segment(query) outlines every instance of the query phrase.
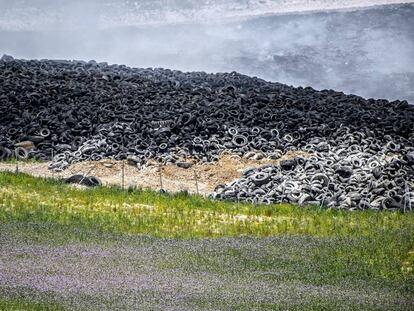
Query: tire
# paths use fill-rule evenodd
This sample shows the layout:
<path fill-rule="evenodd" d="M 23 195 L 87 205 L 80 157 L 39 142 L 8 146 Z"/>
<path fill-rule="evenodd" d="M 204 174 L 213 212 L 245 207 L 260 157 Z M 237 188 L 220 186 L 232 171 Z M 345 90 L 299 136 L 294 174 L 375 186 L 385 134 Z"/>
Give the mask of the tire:
<path fill-rule="evenodd" d="M 89 176 L 86 180 L 86 181 L 85 185 L 91 187 L 95 187 L 102 186 L 102 183 L 100 179 L 94 176 Z"/>
<path fill-rule="evenodd" d="M 1 147 L 0 145 L 0 160 L 7 160 L 12 154 L 12 152 L 10 151 L 11 150 L 5 147 Z"/>
<path fill-rule="evenodd" d="M 79 183 L 84 179 L 86 178 L 82 175 L 78 174 L 77 175 L 73 175 L 69 177 L 64 179 L 64 183 Z"/>
<path fill-rule="evenodd" d="M 17 147 L 15 150 L 15 155 L 18 160 L 27 160 L 28 158 L 28 152 L 25 148 L 21 147 Z"/>
<path fill-rule="evenodd" d="M 260 186 L 269 182 L 270 179 L 270 175 L 266 173 L 259 172 L 251 176 L 251 178 L 253 182 L 256 186 Z"/>

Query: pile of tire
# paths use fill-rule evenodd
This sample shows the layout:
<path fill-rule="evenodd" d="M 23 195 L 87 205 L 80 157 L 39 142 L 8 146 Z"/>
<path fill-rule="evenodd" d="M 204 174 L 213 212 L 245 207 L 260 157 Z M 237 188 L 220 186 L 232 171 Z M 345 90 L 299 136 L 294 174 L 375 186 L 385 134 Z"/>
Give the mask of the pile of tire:
<path fill-rule="evenodd" d="M 327 152 L 317 152 L 308 158 L 298 157 L 282 161 L 277 165 L 270 165 L 257 169 L 249 169 L 244 172 L 242 177 L 227 185 L 218 185 L 211 198 L 266 204 L 275 203 L 295 203 L 300 205 L 311 204 L 332 208 L 343 209 L 362 209 L 391 210 L 410 211 L 414 206 L 414 196 L 412 192 L 414 176 L 414 152 L 409 153 L 401 159 L 372 153 L 362 144 L 360 148 L 349 150 L 334 148 Z"/>
<path fill-rule="evenodd" d="M 296 182 L 301 178 L 300 185 L 312 185 L 316 180 L 311 174 L 326 174 L 321 180 L 323 187 L 322 195 L 302 190 L 311 197 L 299 201 L 326 202 L 332 206 L 353 208 L 360 205 L 368 209 L 377 205 L 360 203 L 362 199 L 349 199 L 351 192 L 360 191 L 372 182 L 391 181 L 389 165 L 399 167 L 395 174 L 405 180 L 396 182 L 396 186 L 389 186 L 381 195 L 385 198 L 400 196 L 413 186 L 412 164 L 410 160 L 414 149 L 414 107 L 406 102 L 368 99 L 331 90 L 317 91 L 311 88 L 293 87 L 235 73 L 208 74 L 203 72 L 186 73 L 165 69 L 142 69 L 89 61 L 17 60 L 5 55 L 0 61 L 0 159 L 11 157 L 52 160 L 50 169 L 63 170 L 73 163 L 81 161 L 95 161 L 103 158 L 124 159 L 133 156 L 140 165 L 151 159 L 164 163 L 174 163 L 187 156 L 202 162 L 217 161 L 224 151 L 243 156 L 254 151 L 275 160 L 289 151 L 301 150 L 314 153 L 314 158 L 305 161 L 294 159 L 295 168 L 286 173 L 284 183 L 276 179 L 283 167 L 262 168 L 272 177 L 266 182 L 245 186 L 261 170 L 249 172 L 238 181 L 215 192 L 214 197 L 226 199 L 271 202 L 287 201 L 300 202 L 286 190 L 271 192 L 269 188 L 284 187 L 289 178 Z M 351 179 L 362 174 L 363 178 L 351 185 L 354 190 L 330 190 L 332 199 L 325 188 L 340 187 L 335 178 L 338 165 L 353 169 Z M 354 168 L 348 157 L 359 158 L 362 166 Z M 35 146 L 29 150 L 18 146 L 27 141 Z M 394 198 L 391 209 L 405 201 Z M 316 164 L 314 171 L 306 171 L 307 163 Z M 380 179 L 375 179 L 373 171 L 382 169 Z M 372 167 L 374 162 L 379 164 L 379 169 Z M 375 202 L 375 197 L 363 201 Z"/>

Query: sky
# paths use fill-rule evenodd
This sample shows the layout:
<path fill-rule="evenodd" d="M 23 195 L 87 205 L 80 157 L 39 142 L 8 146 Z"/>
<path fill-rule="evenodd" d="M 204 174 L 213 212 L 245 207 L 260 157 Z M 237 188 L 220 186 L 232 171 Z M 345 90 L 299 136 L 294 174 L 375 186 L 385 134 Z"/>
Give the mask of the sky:
<path fill-rule="evenodd" d="M 137 1 L 127 0 L 0 0 L 0 30 L 44 30 L 50 27 L 65 28 L 87 28 L 92 27 L 101 28 L 127 26 L 182 23 L 207 22 L 243 18 L 267 14 L 280 14 L 288 12 L 302 12 L 312 10 L 325 10 L 350 8 L 399 3 L 409 3 L 414 1 L 394 0 L 141 0 Z"/>
<path fill-rule="evenodd" d="M 414 4 L 397 10 L 391 5 L 384 10 L 366 14 L 365 7 L 414 1 L 365 0 L 184 0 L 27 0 L 0 0 L 0 54 L 6 53 L 18 58 L 37 58 L 97 60 L 139 67 L 160 67 L 190 71 L 202 70 L 209 72 L 238 71 L 242 73 L 297 86 L 312 86 L 319 89 L 332 88 L 368 97 L 414 100 L 412 85 L 414 79 Z M 348 14 L 336 14 L 338 9 Z"/>

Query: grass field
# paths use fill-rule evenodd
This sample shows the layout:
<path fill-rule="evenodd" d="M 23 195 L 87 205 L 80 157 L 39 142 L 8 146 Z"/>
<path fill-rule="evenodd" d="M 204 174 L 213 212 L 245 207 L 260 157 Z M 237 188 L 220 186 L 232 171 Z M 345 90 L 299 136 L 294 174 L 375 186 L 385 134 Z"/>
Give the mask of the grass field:
<path fill-rule="evenodd" d="M 0 310 L 44 310 L 75 309 L 112 310 L 117 309 L 172 310 L 414 310 L 414 214 L 367 211 L 352 212 L 320 209 L 316 207 L 301 208 L 289 205 L 261 206 L 214 201 L 184 194 L 161 194 L 150 191 L 133 190 L 123 191 L 117 188 L 75 189 L 58 181 L 36 178 L 21 174 L 0 173 Z"/>

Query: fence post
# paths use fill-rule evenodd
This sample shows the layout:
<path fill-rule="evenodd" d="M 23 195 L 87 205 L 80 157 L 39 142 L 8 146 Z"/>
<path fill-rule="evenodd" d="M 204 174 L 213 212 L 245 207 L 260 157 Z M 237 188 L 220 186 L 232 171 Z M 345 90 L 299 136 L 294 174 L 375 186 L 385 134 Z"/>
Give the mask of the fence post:
<path fill-rule="evenodd" d="M 55 169 L 53 163 L 54 165 L 54 152 L 53 147 L 51 151 L 52 161 L 52 177 L 54 180 L 55 176 L 55 171 L 54 171 Z"/>
<path fill-rule="evenodd" d="M 161 163 L 160 165 L 159 163 L 158 168 L 160 183 L 160 189 L 162 193 L 163 190 L 163 183 L 162 176 L 162 172 Z"/>
<path fill-rule="evenodd" d="M 121 171 L 122 177 L 122 190 L 125 190 L 125 159 L 122 159 L 122 164 L 121 168 L 122 172 Z M 125 152 L 125 125 L 122 125 L 122 152 Z M 120 102 L 122 105 L 124 98 L 124 93 L 121 99 L 120 98 Z M 128 158 L 127 153 L 126 154 L 126 158 Z"/>
<path fill-rule="evenodd" d="M 123 159 L 122 161 L 121 173 L 122 177 L 122 190 L 124 190 L 125 176 L 125 162 Z"/>
<path fill-rule="evenodd" d="M 19 173 L 18 158 L 16 150 L 14 151 L 15 155 L 16 163 L 15 173 L 18 174 Z"/>
<path fill-rule="evenodd" d="M 196 191 L 197 195 L 199 195 L 198 178 L 197 173 L 195 167 L 194 170 L 194 175 L 195 179 Z"/>
<path fill-rule="evenodd" d="M 324 205 L 326 194 L 322 199 L 322 201 L 320 203 L 319 208 L 322 209 Z"/>

